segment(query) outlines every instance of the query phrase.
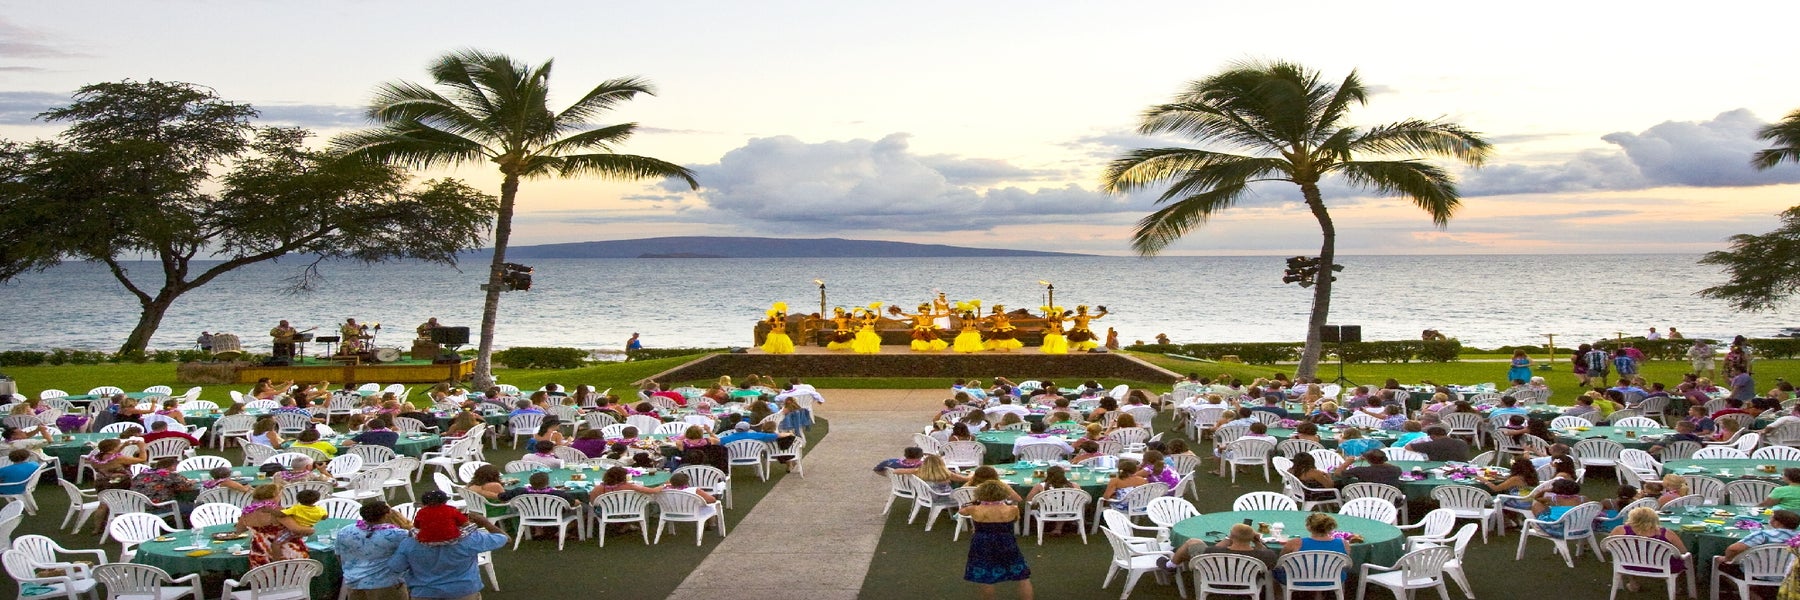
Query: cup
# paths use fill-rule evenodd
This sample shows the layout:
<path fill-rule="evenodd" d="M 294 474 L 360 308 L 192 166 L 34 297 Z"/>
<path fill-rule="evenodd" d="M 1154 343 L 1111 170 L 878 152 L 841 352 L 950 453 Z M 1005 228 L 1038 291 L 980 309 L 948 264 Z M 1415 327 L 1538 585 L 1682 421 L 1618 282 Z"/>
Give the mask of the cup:
<path fill-rule="evenodd" d="M 1625 430 L 1625 437 L 1628 439 L 1635 439 L 1637 436 L 1637 431 L 1633 430 Z"/>
<path fill-rule="evenodd" d="M 61 436 L 61 441 L 66 442 L 70 442 L 74 440 L 73 435 L 66 434 Z"/>
<path fill-rule="evenodd" d="M 1719 475 L 1724 476 L 1730 476 L 1730 469 L 1721 468 L 1719 471 Z"/>

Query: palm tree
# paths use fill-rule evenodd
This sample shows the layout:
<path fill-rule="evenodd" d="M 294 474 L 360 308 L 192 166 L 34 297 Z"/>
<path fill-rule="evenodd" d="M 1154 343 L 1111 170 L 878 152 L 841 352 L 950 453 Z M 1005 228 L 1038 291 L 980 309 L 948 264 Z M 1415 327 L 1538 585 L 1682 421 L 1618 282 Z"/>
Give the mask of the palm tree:
<path fill-rule="evenodd" d="M 1143 113 L 1138 132 L 1146 135 L 1169 134 L 1183 136 L 1220 150 L 1182 147 L 1136 149 L 1111 162 L 1102 182 L 1108 192 L 1124 193 L 1167 182 L 1168 186 L 1155 203 L 1163 207 L 1140 220 L 1131 242 L 1139 255 L 1153 256 L 1219 211 L 1233 207 L 1256 182 L 1285 181 L 1299 186 L 1303 200 L 1319 224 L 1323 238 L 1313 288 L 1313 302 L 1304 351 L 1296 375 L 1312 377 L 1320 357 L 1320 327 L 1326 323 L 1331 296 L 1336 232 L 1318 185 L 1323 177 L 1336 174 L 1349 184 L 1382 194 L 1407 197 L 1444 227 L 1461 202 L 1451 172 L 1411 156 L 1450 156 L 1476 167 L 1484 161 L 1492 145 L 1477 134 L 1451 123 L 1411 119 L 1364 129 L 1345 124 L 1349 108 L 1366 104 L 1367 90 L 1354 72 L 1337 85 L 1323 80 L 1318 72 L 1290 62 L 1256 62 L 1233 63 L 1224 72 L 1191 83 L 1169 103 L 1153 106 Z M 1365 155 L 1397 157 L 1386 160 L 1357 160 Z"/>
<path fill-rule="evenodd" d="M 1788 114 L 1779 122 L 1766 126 L 1758 131 L 1758 139 L 1774 142 L 1778 146 L 1759 151 L 1753 156 L 1752 165 L 1761 170 L 1772 168 L 1784 161 L 1800 163 L 1800 108 Z"/>
<path fill-rule="evenodd" d="M 491 357 L 506 254 L 520 181 L 525 178 L 594 176 L 617 180 L 679 177 L 697 190 L 698 185 L 689 169 L 659 159 L 613 152 L 635 131 L 636 123 L 596 126 L 590 122 L 600 114 L 640 94 L 653 95 L 649 82 L 632 77 L 604 81 L 559 113 L 547 108 L 552 60 L 534 67 L 506 56 L 477 50 L 458 50 L 440 57 L 428 70 L 441 91 L 405 80 L 379 85 L 367 115 L 381 127 L 343 135 L 332 144 L 349 154 L 420 169 L 488 161 L 497 166 L 503 177 L 480 333 L 479 352 L 473 376 L 475 385 L 482 387 L 492 384 Z"/>

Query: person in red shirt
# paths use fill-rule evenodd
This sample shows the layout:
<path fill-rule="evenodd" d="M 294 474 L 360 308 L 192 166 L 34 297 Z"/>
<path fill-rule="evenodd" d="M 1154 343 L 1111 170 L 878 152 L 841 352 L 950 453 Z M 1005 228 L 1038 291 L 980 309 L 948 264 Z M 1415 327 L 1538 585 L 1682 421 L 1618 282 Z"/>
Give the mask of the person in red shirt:
<path fill-rule="evenodd" d="M 145 443 L 153 442 L 161 439 L 172 438 L 186 439 L 193 446 L 197 447 L 201 445 L 200 441 L 187 433 L 176 431 L 172 431 L 168 429 L 168 423 L 164 421 L 157 421 L 150 426 L 151 432 L 143 436 Z"/>
<path fill-rule="evenodd" d="M 680 394 L 669 390 L 663 389 L 659 383 L 653 382 L 645 382 L 643 390 L 647 396 L 659 396 L 667 398 L 673 401 L 679 406 L 686 406 L 686 398 Z"/>

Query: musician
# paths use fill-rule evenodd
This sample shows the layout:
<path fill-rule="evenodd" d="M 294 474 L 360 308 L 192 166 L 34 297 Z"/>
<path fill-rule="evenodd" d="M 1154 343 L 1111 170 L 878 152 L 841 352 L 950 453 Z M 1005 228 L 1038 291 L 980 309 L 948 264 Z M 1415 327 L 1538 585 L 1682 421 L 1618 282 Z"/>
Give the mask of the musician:
<path fill-rule="evenodd" d="M 208 331 L 203 331 L 196 340 L 196 344 L 203 352 L 211 352 L 213 348 L 213 335 Z"/>
<path fill-rule="evenodd" d="M 288 320 L 281 320 L 276 327 L 271 330 L 269 335 L 273 338 L 273 357 L 292 357 L 295 349 L 295 339 L 298 334 L 297 330 L 289 324 Z"/>
<path fill-rule="evenodd" d="M 436 317 L 430 317 L 428 321 L 416 327 L 417 337 L 421 339 L 430 339 L 432 330 L 442 327 Z"/>
<path fill-rule="evenodd" d="M 366 326 L 357 323 L 354 318 L 347 318 L 345 323 L 340 328 L 341 339 L 340 343 L 339 354 L 343 355 L 356 354 L 364 348 L 364 339 L 368 337 L 365 332 Z"/>

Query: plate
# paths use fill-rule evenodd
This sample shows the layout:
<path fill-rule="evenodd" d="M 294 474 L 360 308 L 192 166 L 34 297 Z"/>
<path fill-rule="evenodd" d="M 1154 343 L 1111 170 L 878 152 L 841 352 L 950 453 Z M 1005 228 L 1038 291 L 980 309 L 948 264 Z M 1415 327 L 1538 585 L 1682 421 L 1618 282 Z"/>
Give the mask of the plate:
<path fill-rule="evenodd" d="M 233 556 L 246 556 L 251 553 L 249 549 L 240 550 L 230 551 Z"/>
<path fill-rule="evenodd" d="M 242 532 L 234 533 L 228 532 L 224 533 L 215 534 L 211 537 L 215 540 L 232 540 L 243 539 L 249 536 L 247 532 Z"/>
<path fill-rule="evenodd" d="M 153 541 L 160 542 L 169 542 L 175 540 L 175 536 L 160 536 L 153 539 Z"/>

